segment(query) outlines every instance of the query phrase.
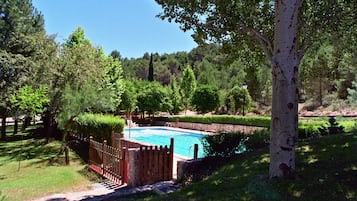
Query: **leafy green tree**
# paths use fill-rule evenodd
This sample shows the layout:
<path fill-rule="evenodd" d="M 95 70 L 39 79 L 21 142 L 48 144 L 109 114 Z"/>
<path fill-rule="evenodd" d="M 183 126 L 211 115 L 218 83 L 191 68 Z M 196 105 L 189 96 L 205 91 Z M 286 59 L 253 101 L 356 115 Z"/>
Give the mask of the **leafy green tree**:
<path fill-rule="evenodd" d="M 206 113 L 214 110 L 218 108 L 220 102 L 219 97 L 219 92 L 217 88 L 210 85 L 198 85 L 194 92 L 192 97 L 191 104 L 199 111 L 203 113 Z"/>
<path fill-rule="evenodd" d="M 30 57 L 37 52 L 36 36 L 44 32 L 44 22 L 43 17 L 32 5 L 31 1 L 27 0 L 22 1 L 12 0 L 0 1 L 0 28 L 1 26 L 0 35 L 0 68 L 1 73 L 0 90 L 0 116 L 2 119 L 1 140 L 6 140 L 6 116 L 10 113 L 11 105 L 8 95 L 13 93 L 21 86 L 28 81 L 31 76 L 30 74 L 33 70 L 35 65 L 34 64 Z"/>
<path fill-rule="evenodd" d="M 38 88 L 39 89 L 34 90 L 31 86 L 26 85 L 24 86 L 19 88 L 18 92 L 15 93 L 10 96 L 10 102 L 12 103 L 16 110 L 19 110 L 24 111 L 28 118 L 32 115 L 39 114 L 37 113 L 42 113 L 44 105 L 45 104 L 49 102 L 49 100 L 47 96 L 47 87 L 43 85 Z M 14 129 L 14 133 L 17 133 L 17 124 Z M 26 122 L 23 123 L 23 128 L 26 128 Z"/>
<path fill-rule="evenodd" d="M 124 90 L 121 96 L 121 102 L 119 108 L 120 109 L 125 110 L 127 113 L 127 118 L 133 110 L 137 104 L 136 90 L 134 85 L 131 81 L 127 80 L 125 80 L 124 83 Z"/>
<path fill-rule="evenodd" d="M 226 93 L 225 101 L 224 101 L 227 108 L 230 112 L 235 114 L 235 113 L 239 111 L 242 114 L 247 111 L 251 108 L 252 100 L 252 99 L 247 89 L 243 89 L 243 88 L 239 86 L 236 86 L 229 90 L 227 94 Z"/>
<path fill-rule="evenodd" d="M 97 108 L 97 111 L 102 112 L 111 111 L 115 111 L 119 105 L 121 101 L 121 95 L 124 90 L 124 85 L 123 81 L 121 64 L 120 60 L 114 59 L 113 57 L 104 55 L 104 51 L 100 48 L 96 48 L 97 56 L 101 62 L 99 64 L 104 72 L 104 74 L 101 82 L 100 89 L 101 94 L 105 94 L 106 99 L 102 103 L 100 108 Z"/>
<path fill-rule="evenodd" d="M 356 105 L 357 105 L 357 74 L 355 75 L 355 79 L 352 83 L 352 87 L 348 89 L 347 88 L 348 94 L 348 99 L 351 104 Z"/>
<path fill-rule="evenodd" d="M 181 111 L 183 110 L 182 98 L 180 94 L 180 90 L 177 84 L 176 78 L 174 77 L 172 77 L 169 87 L 170 87 L 169 94 L 170 92 L 170 99 L 172 103 L 172 109 L 170 111 L 171 114 L 177 114 Z"/>
<path fill-rule="evenodd" d="M 303 77 L 304 75 L 304 88 L 307 94 L 308 95 L 318 102 L 321 107 L 323 104 L 323 98 L 327 90 L 333 87 L 334 82 L 332 81 L 333 75 L 334 66 L 333 65 L 336 58 L 334 58 L 334 51 L 335 51 L 333 46 L 323 42 L 316 52 L 309 53 L 313 55 L 307 55 L 302 62 L 303 66 L 302 69 L 304 72 Z"/>
<path fill-rule="evenodd" d="M 339 75 L 335 80 L 337 87 L 338 93 L 338 97 L 342 99 L 347 99 L 348 95 L 349 95 L 348 90 L 348 89 L 352 87 L 352 83 L 355 79 L 355 73 L 357 70 L 357 51 L 343 51 L 343 53 L 339 56 L 337 57 L 341 59 L 339 63 L 338 64 L 338 75 Z M 357 45 L 355 45 L 355 46 L 357 50 Z"/>
<path fill-rule="evenodd" d="M 193 71 L 189 65 L 183 70 L 182 80 L 180 84 L 180 87 L 184 105 L 185 107 L 185 112 L 186 112 L 189 106 L 190 101 L 194 91 L 195 91 L 196 87 L 196 79 Z"/>
<path fill-rule="evenodd" d="M 327 39 L 332 35 L 343 34 L 349 21 L 355 22 L 355 1 L 326 1 L 320 0 L 258 1 L 183 1 L 155 0 L 162 6 L 163 10 L 159 17 L 180 23 L 183 30 L 194 30 L 193 38 L 200 44 L 210 40 L 224 44 L 236 52 L 240 53 L 240 47 L 246 47 L 253 51 L 264 51 L 266 58 L 271 63 L 272 77 L 272 102 L 270 154 L 270 161 L 269 174 L 270 178 L 283 177 L 292 174 L 295 170 L 295 145 L 297 134 L 298 118 L 296 118 L 298 110 L 298 73 L 301 60 L 307 48 L 319 41 Z M 341 30 L 337 34 L 336 29 Z"/>
<path fill-rule="evenodd" d="M 114 59 L 110 56 L 105 56 L 102 48 L 94 48 L 91 44 L 89 40 L 85 38 L 83 29 L 77 28 L 68 38 L 66 42 L 62 45 L 60 53 L 58 57 L 57 64 L 51 74 L 53 81 L 50 86 L 50 102 L 48 108 L 48 114 L 56 116 L 56 122 L 61 129 L 66 130 L 76 116 L 85 111 L 102 112 L 114 111 L 120 103 L 120 99 L 123 89 L 122 77 L 121 75 L 122 71 L 120 61 Z M 53 118 L 47 116 L 46 121 L 52 122 Z"/>
<path fill-rule="evenodd" d="M 216 79 L 219 77 L 219 73 L 217 69 L 214 65 L 214 64 L 210 62 L 206 59 L 204 59 L 196 66 L 198 67 L 194 70 L 198 73 L 195 73 L 198 75 L 197 82 L 199 84 L 203 84 L 210 85 L 214 86 L 219 87 L 219 80 L 221 79 Z"/>
<path fill-rule="evenodd" d="M 140 86 L 137 87 L 138 91 L 137 98 L 137 105 L 140 110 L 140 111 L 144 112 L 146 111 L 150 114 L 154 115 L 155 112 L 160 111 L 169 111 L 169 106 L 170 104 L 167 91 L 157 82 L 150 82 L 140 81 L 139 84 Z"/>

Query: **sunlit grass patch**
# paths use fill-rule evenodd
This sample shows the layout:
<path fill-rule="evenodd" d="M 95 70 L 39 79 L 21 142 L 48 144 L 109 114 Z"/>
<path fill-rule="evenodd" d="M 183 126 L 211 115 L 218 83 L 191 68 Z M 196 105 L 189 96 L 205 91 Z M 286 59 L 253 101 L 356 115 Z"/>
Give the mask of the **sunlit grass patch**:
<path fill-rule="evenodd" d="M 82 173 L 86 171 L 85 166 L 77 155 L 71 151 L 70 152 L 71 165 L 67 166 L 65 164 L 65 160 L 63 155 L 58 155 L 60 149 L 61 143 L 56 141 L 46 144 L 45 139 L 30 138 L 25 134 L 30 135 L 27 133 L 19 133 L 19 135 L 24 135 L 25 137 L 21 136 L 16 140 L 0 143 L 0 152 L 2 153 L 0 156 L 0 190 L 2 195 L 9 201 L 26 200 L 51 194 L 67 191 L 71 191 L 86 190 L 89 186 L 91 182 L 87 176 L 88 175 Z"/>

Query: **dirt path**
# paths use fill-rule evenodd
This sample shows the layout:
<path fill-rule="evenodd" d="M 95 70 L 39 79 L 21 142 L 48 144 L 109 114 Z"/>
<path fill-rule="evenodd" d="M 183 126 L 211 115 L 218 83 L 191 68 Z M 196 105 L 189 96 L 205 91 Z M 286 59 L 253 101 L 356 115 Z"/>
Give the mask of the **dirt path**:
<path fill-rule="evenodd" d="M 177 190 L 179 187 L 174 185 L 172 181 L 167 181 L 156 183 L 154 184 L 131 188 L 126 186 L 119 186 L 114 184 L 109 181 L 105 181 L 100 183 L 96 183 L 92 185 L 93 189 L 85 191 L 54 194 L 49 196 L 31 200 L 32 201 L 80 201 L 78 200 L 87 201 L 92 201 L 111 200 L 115 198 L 146 191 L 153 191 L 159 194 L 166 193 Z"/>

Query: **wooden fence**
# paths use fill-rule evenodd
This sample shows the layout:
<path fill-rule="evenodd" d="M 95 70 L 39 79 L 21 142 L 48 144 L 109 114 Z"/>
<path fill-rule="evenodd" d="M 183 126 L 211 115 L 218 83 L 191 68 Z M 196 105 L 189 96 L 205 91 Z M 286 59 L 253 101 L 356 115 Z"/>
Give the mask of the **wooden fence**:
<path fill-rule="evenodd" d="M 119 185 L 121 185 L 127 182 L 127 162 L 125 157 L 126 155 L 126 148 L 120 149 L 113 147 L 107 145 L 106 141 L 101 143 L 94 141 L 92 137 L 90 137 L 89 148 L 89 156 L 88 167 L 92 170 L 104 177 L 109 179 Z"/>
<path fill-rule="evenodd" d="M 173 156 L 174 142 L 173 137 L 170 141 L 170 146 L 152 146 L 143 144 L 122 138 L 122 135 L 119 143 L 115 142 L 114 144 L 121 148 L 114 147 L 107 145 L 106 140 L 102 143 L 94 141 L 92 137 L 90 137 L 89 146 L 89 156 L 88 167 L 100 175 L 111 180 L 119 185 L 126 183 L 132 186 L 150 184 L 161 181 L 171 180 L 173 176 Z"/>
<path fill-rule="evenodd" d="M 138 157 L 138 163 L 139 179 L 138 183 L 142 185 L 147 184 L 156 183 L 154 182 L 162 181 L 171 180 L 173 175 L 173 150 L 174 142 L 172 137 L 171 139 L 169 147 L 165 146 L 140 146 Z"/>

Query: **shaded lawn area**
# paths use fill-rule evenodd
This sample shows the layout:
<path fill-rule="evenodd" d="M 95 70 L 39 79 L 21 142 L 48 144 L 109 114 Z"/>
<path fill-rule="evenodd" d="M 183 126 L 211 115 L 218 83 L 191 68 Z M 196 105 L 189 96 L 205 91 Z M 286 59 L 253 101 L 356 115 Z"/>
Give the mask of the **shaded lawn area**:
<path fill-rule="evenodd" d="M 15 135 L 8 133 L 8 142 L 0 142 L 0 201 L 2 196 L 7 200 L 26 200 L 60 192 L 70 191 L 87 190 L 90 186 L 90 179 L 95 177 L 85 169 L 85 165 L 77 155 L 70 151 L 70 156 L 71 162 L 70 166 L 65 166 L 65 162 L 64 155 L 58 155 L 61 144 L 57 140 L 47 144 L 45 140 L 38 137 L 35 127 L 30 127 L 26 132 Z"/>
<path fill-rule="evenodd" d="M 295 201 L 302 200 L 306 201 L 331 200 L 337 201 L 348 200 L 357 200 L 357 134 L 347 133 L 349 134 L 327 136 L 307 142 L 299 142 L 297 149 L 296 156 L 297 170 L 296 179 L 278 180 L 268 180 L 269 159 L 268 148 L 266 148 L 252 152 L 239 155 L 229 160 L 211 175 L 200 181 L 171 194 L 160 196 L 148 196 L 144 200 L 156 201 L 157 200 L 183 200 L 187 201 L 200 200 L 240 200 L 247 201 L 284 200 Z M 128 200 L 138 200 L 134 198 Z"/>

